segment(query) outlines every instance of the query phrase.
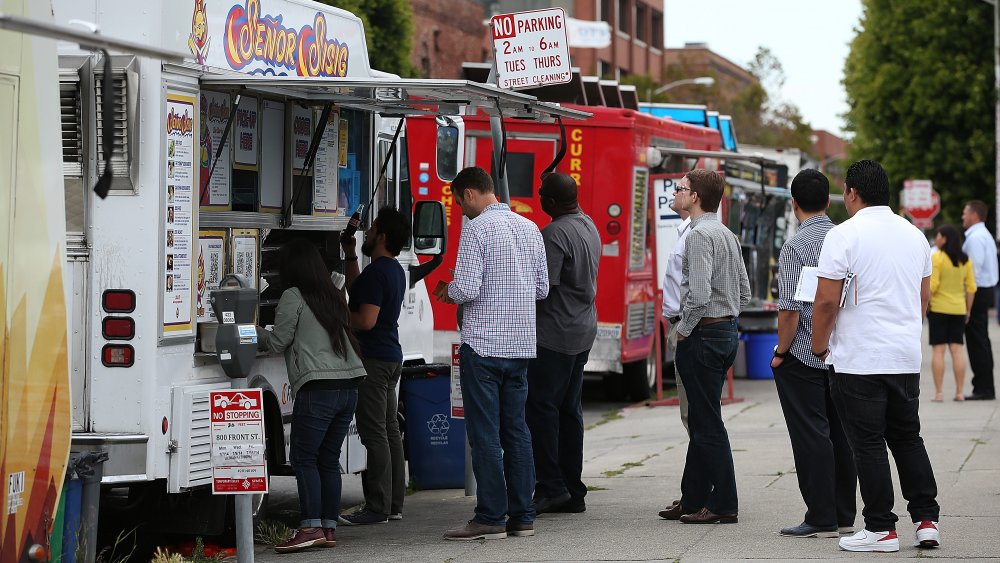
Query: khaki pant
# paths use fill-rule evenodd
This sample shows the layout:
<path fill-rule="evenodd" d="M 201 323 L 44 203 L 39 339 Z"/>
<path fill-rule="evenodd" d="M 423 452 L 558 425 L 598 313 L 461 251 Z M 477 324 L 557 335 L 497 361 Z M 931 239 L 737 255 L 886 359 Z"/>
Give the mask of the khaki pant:
<path fill-rule="evenodd" d="M 686 431 L 690 434 L 688 423 L 688 404 L 687 395 L 681 378 L 677 369 L 676 355 L 677 351 L 677 324 L 671 324 L 668 330 L 667 339 L 668 349 L 672 351 L 675 357 L 674 368 L 674 372 L 679 403 L 679 408 L 681 421 Z"/>

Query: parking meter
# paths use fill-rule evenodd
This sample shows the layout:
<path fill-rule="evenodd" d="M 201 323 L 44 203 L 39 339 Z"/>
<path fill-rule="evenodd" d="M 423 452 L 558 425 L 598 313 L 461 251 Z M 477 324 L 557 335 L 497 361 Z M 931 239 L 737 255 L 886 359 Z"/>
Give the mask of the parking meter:
<path fill-rule="evenodd" d="M 220 324 L 216 334 L 216 351 L 219 361 L 227 376 L 231 378 L 246 378 L 256 357 L 257 345 L 257 335 L 254 316 L 258 302 L 258 291 L 252 287 L 244 276 L 237 274 L 228 274 L 222 280 L 218 289 L 212 291 L 210 302 Z"/>

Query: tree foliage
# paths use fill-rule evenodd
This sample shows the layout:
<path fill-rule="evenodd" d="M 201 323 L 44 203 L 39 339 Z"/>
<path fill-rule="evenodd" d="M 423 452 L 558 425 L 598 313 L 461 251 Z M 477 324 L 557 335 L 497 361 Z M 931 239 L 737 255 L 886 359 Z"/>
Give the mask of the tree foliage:
<path fill-rule="evenodd" d="M 980 1 L 898 0 L 864 0 L 864 13 L 845 64 L 844 83 L 848 97 L 847 130 L 854 133 L 851 154 L 853 159 L 868 158 L 880 161 L 887 170 L 896 194 L 907 178 L 931 178 L 942 198 L 942 214 L 938 221 L 957 222 L 965 200 L 982 198 L 991 208 L 994 201 L 994 75 L 992 65 L 992 6 Z"/>
<path fill-rule="evenodd" d="M 370 64 L 372 68 L 406 77 L 416 76 L 417 72 L 410 62 L 410 54 L 413 31 L 413 14 L 409 0 L 318 0 L 322 3 L 349 11 L 358 16 L 364 24 Z"/>

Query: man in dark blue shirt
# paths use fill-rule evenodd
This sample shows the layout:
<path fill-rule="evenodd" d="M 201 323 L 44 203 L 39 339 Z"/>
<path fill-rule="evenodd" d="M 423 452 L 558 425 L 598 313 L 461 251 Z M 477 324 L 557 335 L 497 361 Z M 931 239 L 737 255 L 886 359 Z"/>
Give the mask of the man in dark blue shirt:
<path fill-rule="evenodd" d="M 401 212 L 391 207 L 383 207 L 367 232 L 361 251 L 372 260 L 362 273 L 359 269 L 354 237 L 342 242 L 345 255 L 351 325 L 359 342 L 367 376 L 359 386 L 358 402 L 355 417 L 360 438 L 368 453 L 368 468 L 364 478 L 365 508 L 343 518 L 342 522 L 351 525 L 381 523 L 402 518 L 402 507 L 406 486 L 403 448 L 397 420 L 396 386 L 400 377 L 403 357 L 398 335 L 398 320 L 406 289 L 405 273 L 396 258 L 409 239 L 408 221 Z"/>

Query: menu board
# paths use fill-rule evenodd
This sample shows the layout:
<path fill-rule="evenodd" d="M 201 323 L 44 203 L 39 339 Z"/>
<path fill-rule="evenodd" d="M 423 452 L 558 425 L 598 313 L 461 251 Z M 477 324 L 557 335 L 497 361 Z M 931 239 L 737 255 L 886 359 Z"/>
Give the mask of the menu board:
<path fill-rule="evenodd" d="M 295 174 L 301 173 L 303 169 L 311 140 L 313 118 L 311 109 L 296 105 L 292 105 L 292 115 L 293 153 L 292 164 Z"/>
<path fill-rule="evenodd" d="M 164 333 L 170 336 L 184 336 L 193 334 L 192 311 L 192 255 L 194 220 L 193 205 L 195 190 L 196 167 L 195 138 L 195 97 L 175 92 L 167 92 L 165 123 L 166 123 L 165 162 L 164 251 L 162 324 Z"/>
<path fill-rule="evenodd" d="M 337 113 L 331 113 L 316 152 L 315 163 L 313 203 L 313 215 L 324 216 L 338 215 L 338 196 L 339 188 L 338 184 L 339 172 L 338 165 L 340 138 L 338 128 L 340 121 Z"/>
<path fill-rule="evenodd" d="M 226 247 L 225 242 L 225 231 L 219 231 L 201 230 L 199 234 L 199 243 L 197 256 L 196 301 L 196 317 L 198 322 L 216 322 L 216 317 L 210 303 L 211 292 L 219 287 L 225 268 Z"/>
<path fill-rule="evenodd" d="M 249 96 L 243 96 L 240 100 L 233 126 L 234 164 L 245 167 L 256 168 L 257 161 L 259 137 L 258 122 L 259 116 L 257 99 Z"/>
<path fill-rule="evenodd" d="M 233 272 L 245 276 L 251 286 L 257 289 L 258 281 L 259 232 L 255 229 L 232 229 L 232 240 Z"/>
<path fill-rule="evenodd" d="M 284 185 L 284 162 L 285 107 L 284 103 L 268 100 L 263 100 L 262 129 L 268 134 L 261 136 L 260 201 L 261 211 L 279 212 L 282 208 Z"/>
<path fill-rule="evenodd" d="M 227 141 L 216 163 L 216 155 L 223 140 L 223 135 L 231 110 L 230 95 L 202 90 L 200 110 L 200 151 L 201 185 L 200 204 L 203 210 L 231 210 L 231 173 L 232 143 Z M 207 177 L 214 163 L 215 168 L 210 179 Z"/>

